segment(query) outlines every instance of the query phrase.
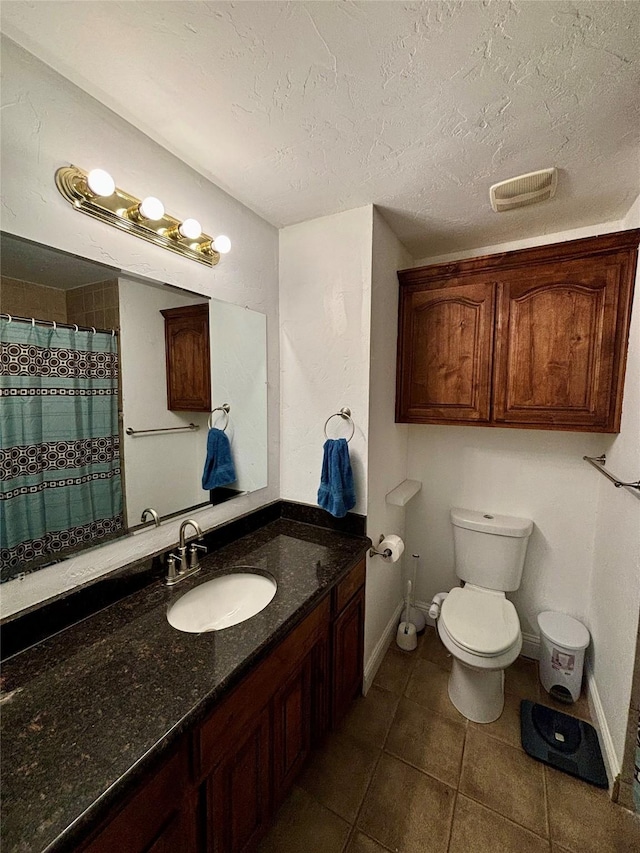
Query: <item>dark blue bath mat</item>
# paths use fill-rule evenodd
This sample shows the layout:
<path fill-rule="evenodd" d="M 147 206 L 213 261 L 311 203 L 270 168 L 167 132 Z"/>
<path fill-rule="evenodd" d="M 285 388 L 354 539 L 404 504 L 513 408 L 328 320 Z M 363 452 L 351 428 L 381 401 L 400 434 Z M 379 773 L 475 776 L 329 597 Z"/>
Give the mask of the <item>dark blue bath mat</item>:
<path fill-rule="evenodd" d="M 581 779 L 593 785 L 604 788 L 608 787 L 608 781 L 596 731 L 590 724 L 548 707 L 522 699 L 520 708 L 521 720 L 521 739 L 523 748 L 530 756 L 559 770 Z"/>

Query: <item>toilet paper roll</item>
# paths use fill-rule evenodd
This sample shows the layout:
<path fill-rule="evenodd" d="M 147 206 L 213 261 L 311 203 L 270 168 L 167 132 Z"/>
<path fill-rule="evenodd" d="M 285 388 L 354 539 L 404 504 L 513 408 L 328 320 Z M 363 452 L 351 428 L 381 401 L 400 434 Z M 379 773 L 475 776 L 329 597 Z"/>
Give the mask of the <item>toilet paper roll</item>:
<path fill-rule="evenodd" d="M 390 555 L 382 557 L 387 562 L 395 563 L 401 556 L 405 547 L 403 540 L 399 536 L 392 534 L 383 539 L 378 547 L 378 551 L 382 552 L 389 551 Z"/>

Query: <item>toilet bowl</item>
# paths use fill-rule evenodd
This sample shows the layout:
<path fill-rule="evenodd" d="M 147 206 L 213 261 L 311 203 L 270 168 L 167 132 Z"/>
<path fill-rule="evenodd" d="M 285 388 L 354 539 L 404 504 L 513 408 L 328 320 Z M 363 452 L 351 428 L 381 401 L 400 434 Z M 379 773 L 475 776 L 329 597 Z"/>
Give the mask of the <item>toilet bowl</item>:
<path fill-rule="evenodd" d="M 504 670 L 516 660 L 522 648 L 521 629 L 515 608 L 503 593 L 484 589 L 469 584 L 452 590 L 444 601 L 437 624 L 439 636 L 453 659 L 448 688 L 449 697 L 459 712 L 468 719 L 480 723 L 491 723 L 500 717 L 504 706 Z"/>
<path fill-rule="evenodd" d="M 520 585 L 527 545 L 533 526 L 531 520 L 461 509 L 451 509 L 451 520 L 453 525 L 456 574 L 465 584 L 450 591 L 438 607 L 437 629 L 441 640 L 453 658 L 448 690 L 450 700 L 460 713 L 473 722 L 490 723 L 499 718 L 504 706 L 504 670 L 517 659 L 522 647 L 521 627 L 515 607 L 506 597 L 506 592 L 516 590 Z"/>

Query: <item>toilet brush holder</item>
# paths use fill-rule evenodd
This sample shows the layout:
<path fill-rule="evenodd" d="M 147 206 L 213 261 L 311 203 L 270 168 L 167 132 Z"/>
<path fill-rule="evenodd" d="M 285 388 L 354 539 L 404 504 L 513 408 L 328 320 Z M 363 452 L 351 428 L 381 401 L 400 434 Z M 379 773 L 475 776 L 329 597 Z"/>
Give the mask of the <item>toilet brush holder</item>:
<path fill-rule="evenodd" d="M 396 641 L 399 648 L 406 651 L 414 651 L 417 647 L 417 637 L 415 625 L 409 622 L 403 621 L 398 626 Z"/>

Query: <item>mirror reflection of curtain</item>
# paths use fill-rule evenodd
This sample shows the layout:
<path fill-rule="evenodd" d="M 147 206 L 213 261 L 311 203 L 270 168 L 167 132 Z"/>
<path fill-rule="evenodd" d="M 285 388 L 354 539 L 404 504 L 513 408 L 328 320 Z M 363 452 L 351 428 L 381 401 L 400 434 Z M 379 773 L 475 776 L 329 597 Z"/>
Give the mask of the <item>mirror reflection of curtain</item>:
<path fill-rule="evenodd" d="M 118 420 L 118 365 L 117 338 L 110 333 L 78 331 L 0 319 L 0 438 L 1 582 L 10 580 L 26 569 L 37 567 L 80 546 L 90 545 L 123 531 L 123 521 Z"/>

